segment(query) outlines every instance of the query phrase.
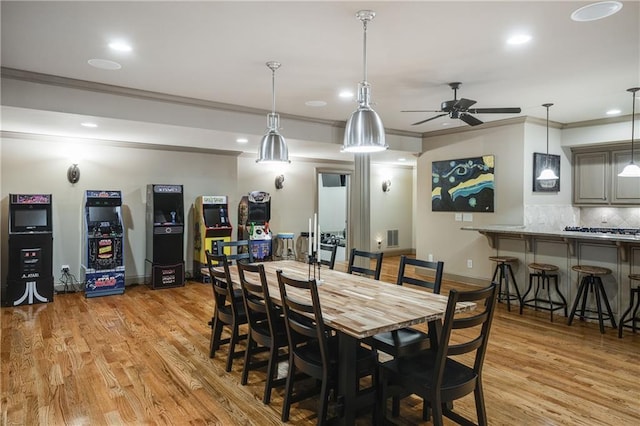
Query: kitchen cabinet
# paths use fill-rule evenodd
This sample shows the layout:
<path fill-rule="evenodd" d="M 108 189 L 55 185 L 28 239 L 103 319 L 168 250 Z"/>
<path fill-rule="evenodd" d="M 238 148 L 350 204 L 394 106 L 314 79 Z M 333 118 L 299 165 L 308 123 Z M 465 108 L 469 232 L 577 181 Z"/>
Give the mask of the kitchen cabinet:
<path fill-rule="evenodd" d="M 613 184 L 612 191 L 612 198 L 611 200 L 613 204 L 640 204 L 640 178 L 635 177 L 619 177 L 618 175 L 631 160 L 631 150 L 621 150 L 619 151 L 612 151 L 612 175 L 613 173 L 612 180 Z M 637 152 L 634 156 L 639 159 Z"/>
<path fill-rule="evenodd" d="M 609 198 L 609 152 L 581 152 L 574 154 L 573 162 L 574 168 L 573 196 L 574 204 L 609 204 Z"/>
<path fill-rule="evenodd" d="M 616 146 L 611 148 L 606 148 L 582 150 L 576 150 L 573 154 L 573 204 L 578 205 L 599 205 L 603 206 L 612 205 L 640 205 L 640 178 L 620 177 L 618 175 L 631 159 L 631 151 L 623 146 Z"/>

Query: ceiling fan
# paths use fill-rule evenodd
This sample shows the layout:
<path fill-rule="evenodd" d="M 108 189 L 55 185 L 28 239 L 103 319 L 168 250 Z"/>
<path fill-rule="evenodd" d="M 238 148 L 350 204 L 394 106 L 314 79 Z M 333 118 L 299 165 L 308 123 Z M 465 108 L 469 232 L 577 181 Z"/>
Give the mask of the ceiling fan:
<path fill-rule="evenodd" d="M 452 82 L 448 84 L 454 92 L 454 99 L 442 102 L 440 110 L 404 110 L 401 112 L 429 112 L 442 113 L 415 123 L 411 125 L 418 125 L 447 115 L 453 119 L 459 119 L 472 126 L 483 124 L 484 122 L 470 114 L 501 113 L 520 113 L 522 109 L 518 107 L 496 108 L 469 108 L 477 102 L 466 98 L 457 99 L 457 91 L 462 83 L 458 82 Z"/>

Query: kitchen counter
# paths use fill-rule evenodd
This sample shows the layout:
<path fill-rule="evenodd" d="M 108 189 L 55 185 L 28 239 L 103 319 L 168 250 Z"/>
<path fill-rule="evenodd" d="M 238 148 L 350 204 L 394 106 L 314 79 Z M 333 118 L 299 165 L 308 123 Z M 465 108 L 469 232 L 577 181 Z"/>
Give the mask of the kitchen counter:
<path fill-rule="evenodd" d="M 476 231 L 485 236 L 487 239 L 491 248 L 496 248 L 496 240 L 499 235 L 516 237 L 524 239 L 528 250 L 532 250 L 533 240 L 537 238 L 544 239 L 558 239 L 566 242 L 572 255 L 574 254 L 576 243 L 579 240 L 587 240 L 613 243 L 618 247 L 621 260 L 626 261 L 628 249 L 629 245 L 640 245 L 640 235 L 631 235 L 607 233 L 587 232 L 556 230 L 545 228 L 528 227 L 520 225 L 491 225 L 483 227 L 476 227 L 470 226 L 460 228 L 463 230 Z"/>

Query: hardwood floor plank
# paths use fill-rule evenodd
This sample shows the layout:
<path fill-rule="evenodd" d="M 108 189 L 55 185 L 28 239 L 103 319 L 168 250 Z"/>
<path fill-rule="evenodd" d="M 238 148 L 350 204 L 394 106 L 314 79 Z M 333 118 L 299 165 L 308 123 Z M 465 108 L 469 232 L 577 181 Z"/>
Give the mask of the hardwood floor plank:
<path fill-rule="evenodd" d="M 0 313 L 1 413 L 2 424 L 33 425 L 120 425 L 161 424 L 280 425 L 283 388 L 275 388 L 270 406 L 261 403 L 265 377 L 264 369 L 250 372 L 248 386 L 239 385 L 243 359 L 235 359 L 232 372 L 225 372 L 226 346 L 221 347 L 213 360 L 208 357 L 213 298 L 210 285 L 189 281 L 185 287 L 154 291 L 143 285 L 127 287 L 125 294 L 87 299 L 81 293 L 56 295 L 53 303 L 2 309 Z M 484 389 L 490 425 L 637 425 L 640 421 L 640 335 L 625 331 L 624 339 L 618 339 L 615 330 L 608 328 L 605 335 L 600 335 L 597 324 L 577 321 L 569 328 L 564 317 L 556 316 L 552 324 L 547 313 L 525 309 L 523 316 L 499 303 L 485 360 Z M 397 424 L 404 426 L 424 424 L 421 418 L 422 403 L 417 397 L 403 399 Z M 293 405 L 290 424 L 313 425 L 316 421 L 316 400 L 312 399 Z M 382 280 L 394 284 L 399 258 L 389 257 L 383 261 Z M 466 415 L 474 416 L 473 398 L 466 397 L 456 403 L 456 408 Z M 452 288 L 469 288 L 463 284 L 445 281 L 442 289 L 445 294 Z M 369 415 L 358 419 L 358 425 L 370 424 Z M 280 366 L 280 374 L 286 374 L 286 366 Z M 345 271 L 346 263 L 336 267 Z"/>

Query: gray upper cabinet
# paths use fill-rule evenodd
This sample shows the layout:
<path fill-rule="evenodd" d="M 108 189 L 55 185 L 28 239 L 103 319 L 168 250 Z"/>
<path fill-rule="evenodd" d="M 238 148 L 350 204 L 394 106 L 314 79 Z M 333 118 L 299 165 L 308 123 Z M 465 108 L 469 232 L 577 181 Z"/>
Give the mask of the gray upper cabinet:
<path fill-rule="evenodd" d="M 640 178 L 619 177 L 618 175 L 631 159 L 630 149 L 624 149 L 624 146 L 616 145 L 615 147 L 595 149 L 576 150 L 573 154 L 573 202 L 577 205 L 640 205 Z"/>
<path fill-rule="evenodd" d="M 619 177 L 618 175 L 631 160 L 631 150 L 621 150 L 619 151 L 612 151 L 612 180 L 613 184 L 612 189 L 612 197 L 611 202 L 614 204 L 640 204 L 640 178 L 634 177 Z"/>
<path fill-rule="evenodd" d="M 609 152 L 583 152 L 574 154 L 574 181 L 573 194 L 574 204 L 609 204 Z"/>

